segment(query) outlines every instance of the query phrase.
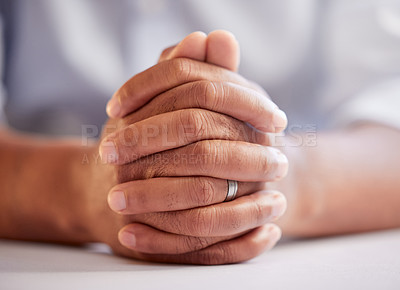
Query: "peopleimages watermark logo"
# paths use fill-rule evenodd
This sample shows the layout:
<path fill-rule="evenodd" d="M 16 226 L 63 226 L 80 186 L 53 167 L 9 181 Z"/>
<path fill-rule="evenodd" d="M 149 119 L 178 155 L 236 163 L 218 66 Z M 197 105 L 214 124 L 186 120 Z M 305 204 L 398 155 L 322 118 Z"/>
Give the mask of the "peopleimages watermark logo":
<path fill-rule="evenodd" d="M 232 140 L 232 142 L 238 141 L 254 143 L 259 143 L 256 141 L 267 139 L 268 146 L 280 147 L 285 146 L 296 147 L 300 146 L 311 147 L 316 147 L 318 143 L 317 124 L 293 124 L 287 127 L 286 130 L 280 133 L 265 133 L 255 130 L 244 124 L 236 128 L 214 128 L 206 129 L 205 127 L 199 128 L 189 125 L 184 125 L 171 128 L 165 124 L 161 125 L 150 125 L 138 127 L 134 126 L 125 127 L 123 133 L 119 133 L 116 138 L 118 143 L 123 146 L 146 146 L 157 143 L 160 147 L 170 148 L 181 146 L 185 143 L 191 143 L 202 140 Z M 118 129 L 116 125 L 105 125 L 100 128 L 98 126 L 85 124 L 81 126 L 81 146 L 87 146 L 97 142 L 100 136 L 105 137 L 116 132 Z"/>
<path fill-rule="evenodd" d="M 207 164 L 221 165 L 228 160 L 219 157 L 217 152 L 232 152 L 237 149 L 238 142 L 245 142 L 264 145 L 270 148 L 299 147 L 317 147 L 317 128 L 316 124 L 291 125 L 282 133 L 262 133 L 244 124 L 239 128 L 228 128 L 212 131 L 208 131 L 204 128 L 199 129 L 192 126 L 179 126 L 171 128 L 164 124 L 160 126 L 153 125 L 140 127 L 130 126 L 117 133 L 117 126 L 108 125 L 101 128 L 94 125 L 82 125 L 82 137 L 81 142 L 82 146 L 97 144 L 99 140 L 99 133 L 103 138 L 112 139 L 112 144 L 117 143 L 117 146 L 124 147 L 123 153 L 119 152 L 118 160 L 121 164 L 135 161 L 147 166 L 172 164 L 177 165 L 186 165 L 207 166 Z M 91 156 L 84 154 L 81 164 L 97 163 L 114 163 L 115 156 L 110 155 L 104 161 L 97 152 Z M 153 153 L 144 153 L 150 145 Z M 193 146 L 185 151 L 186 146 Z M 193 150 L 199 148 L 206 147 L 201 150 Z M 206 140 L 210 141 L 207 146 Z"/>
<path fill-rule="evenodd" d="M 291 147 L 317 147 L 317 124 L 294 124 L 287 127 L 285 131 L 280 133 L 270 134 L 271 146 L 278 147 L 288 146 Z"/>

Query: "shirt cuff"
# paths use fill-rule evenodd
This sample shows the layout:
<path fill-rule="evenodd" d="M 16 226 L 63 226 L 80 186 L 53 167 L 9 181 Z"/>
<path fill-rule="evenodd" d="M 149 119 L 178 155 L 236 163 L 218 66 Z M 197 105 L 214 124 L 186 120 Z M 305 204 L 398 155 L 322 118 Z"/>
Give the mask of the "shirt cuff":
<path fill-rule="evenodd" d="M 398 78 L 382 82 L 362 92 L 341 105 L 335 113 L 332 119 L 332 125 L 335 127 L 344 127 L 358 123 L 371 122 L 378 123 L 382 125 L 389 126 L 400 130 L 400 77 Z"/>

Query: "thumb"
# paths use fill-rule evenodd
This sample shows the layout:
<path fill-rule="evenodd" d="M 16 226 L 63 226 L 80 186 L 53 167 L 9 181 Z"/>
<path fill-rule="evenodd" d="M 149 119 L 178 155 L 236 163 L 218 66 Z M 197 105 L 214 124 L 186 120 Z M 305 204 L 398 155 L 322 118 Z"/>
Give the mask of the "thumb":
<path fill-rule="evenodd" d="M 168 48 L 163 51 L 158 61 L 158 63 L 175 58 L 183 57 L 192 59 L 204 62 L 206 59 L 206 55 L 207 35 L 202 32 L 193 32 L 187 36 L 178 44 L 174 46 Z"/>
<path fill-rule="evenodd" d="M 164 50 L 161 55 L 158 62 L 160 62 L 180 57 L 184 57 L 206 62 L 212 64 L 234 71 L 238 70 L 240 59 L 240 51 L 238 42 L 232 33 L 222 30 L 217 30 L 210 33 L 208 36 L 202 32 L 195 32 L 190 34 L 182 40 L 179 44 L 170 47 Z"/>
<path fill-rule="evenodd" d="M 237 71 L 239 66 L 240 60 L 240 50 L 239 45 L 234 35 L 228 31 L 222 30 L 217 30 L 210 33 L 207 38 L 207 45 L 206 62 L 212 64 L 222 67 L 226 68 L 232 71 Z"/>

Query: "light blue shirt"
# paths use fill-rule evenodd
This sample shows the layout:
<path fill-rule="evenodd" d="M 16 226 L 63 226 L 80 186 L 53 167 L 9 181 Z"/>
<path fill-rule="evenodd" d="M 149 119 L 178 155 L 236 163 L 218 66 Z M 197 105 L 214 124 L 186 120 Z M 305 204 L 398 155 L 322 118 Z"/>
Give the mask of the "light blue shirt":
<path fill-rule="evenodd" d="M 263 86 L 278 105 L 287 112 L 291 126 L 304 130 L 310 125 L 320 129 L 368 120 L 400 128 L 400 13 L 399 0 L 341 0 L 329 1 L 307 0 L 262 0 L 256 1 L 228 0 L 176 1 L 160 0 L 10 0 L 12 7 L 11 13 L 3 14 L 1 28 L 6 41 L 2 61 L 4 82 L 1 94 L 6 118 L 10 126 L 23 130 L 52 134 L 81 134 L 82 124 L 100 126 L 106 121 L 105 104 L 115 90 L 133 75 L 155 64 L 160 53 L 164 48 L 176 43 L 191 32 L 199 30 L 207 32 L 217 29 L 231 30 L 239 40 L 242 55 L 240 73 Z"/>

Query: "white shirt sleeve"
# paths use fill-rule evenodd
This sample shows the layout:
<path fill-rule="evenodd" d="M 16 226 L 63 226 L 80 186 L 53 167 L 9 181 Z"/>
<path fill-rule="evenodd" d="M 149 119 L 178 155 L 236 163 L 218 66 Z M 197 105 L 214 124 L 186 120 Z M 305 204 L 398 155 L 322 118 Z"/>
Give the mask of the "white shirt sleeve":
<path fill-rule="evenodd" d="M 346 0 L 346 9 L 338 9 L 333 14 L 331 30 L 329 34 L 330 40 L 327 44 L 327 50 L 330 54 L 330 88 L 325 97 L 326 102 L 334 99 L 339 101 L 332 105 L 332 125 L 341 127 L 365 121 L 378 123 L 400 129 L 400 2 L 391 0 L 384 0 L 365 3 L 361 2 L 351 4 Z"/>
<path fill-rule="evenodd" d="M 368 122 L 373 122 L 388 126 L 394 127 L 400 130 L 400 77 L 385 81 L 384 81 L 360 93 L 346 102 L 339 110 L 339 111 L 335 116 L 334 122 L 336 126 L 342 127 L 357 123 Z"/>

